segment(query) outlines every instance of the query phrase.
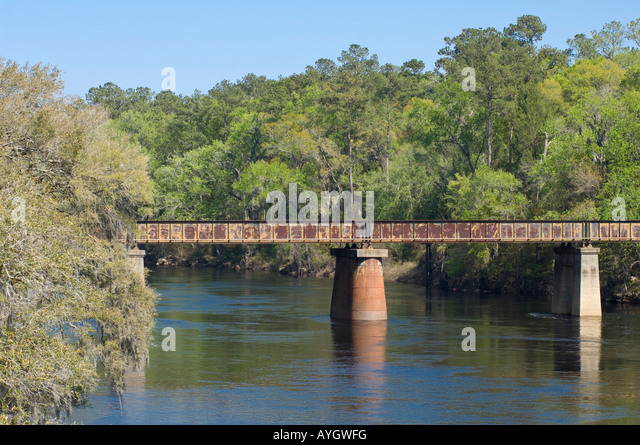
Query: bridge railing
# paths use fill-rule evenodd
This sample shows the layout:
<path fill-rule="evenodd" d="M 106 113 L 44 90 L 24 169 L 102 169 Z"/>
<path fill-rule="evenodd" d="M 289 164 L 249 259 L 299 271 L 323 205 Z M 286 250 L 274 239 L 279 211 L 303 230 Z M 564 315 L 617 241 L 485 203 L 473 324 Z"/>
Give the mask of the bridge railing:
<path fill-rule="evenodd" d="M 264 221 L 138 221 L 135 243 L 207 243 L 211 244 L 240 243 L 264 244 L 295 243 L 482 243 L 490 242 L 513 243 L 600 242 L 640 242 L 640 221 L 417 221 L 371 221 L 371 231 L 362 230 L 362 225 L 356 222 L 343 224 L 271 223 Z"/>

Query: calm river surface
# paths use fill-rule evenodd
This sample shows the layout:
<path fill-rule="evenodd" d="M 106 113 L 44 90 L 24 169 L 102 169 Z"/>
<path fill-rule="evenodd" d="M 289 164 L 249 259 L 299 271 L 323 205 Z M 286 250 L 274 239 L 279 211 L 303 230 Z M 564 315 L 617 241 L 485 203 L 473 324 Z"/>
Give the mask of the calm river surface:
<path fill-rule="evenodd" d="M 148 367 L 144 372 L 127 375 L 128 386 L 121 400 L 106 386 L 100 387 L 83 406 L 73 411 L 70 421 L 87 424 L 362 424 L 519 424 L 640 423 L 640 307 L 605 305 L 602 319 L 591 320 L 551 315 L 551 300 L 519 296 L 505 296 L 434 292 L 428 300 L 424 287 L 397 283 L 386 283 L 389 321 L 347 324 L 332 322 L 329 318 L 332 278 L 294 278 L 273 273 L 181 268 L 153 268 L 147 281 L 161 296 Z M 175 329 L 175 351 L 163 351 L 163 328 Z M 467 327 L 475 329 L 475 350 L 463 351 L 463 343 L 470 344 L 471 337 L 461 332 Z"/>

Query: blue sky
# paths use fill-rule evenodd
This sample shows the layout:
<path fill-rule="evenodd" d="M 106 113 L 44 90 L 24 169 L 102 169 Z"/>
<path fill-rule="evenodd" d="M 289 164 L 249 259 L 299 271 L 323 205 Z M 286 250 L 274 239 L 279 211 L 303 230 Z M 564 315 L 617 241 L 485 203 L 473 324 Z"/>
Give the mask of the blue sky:
<path fill-rule="evenodd" d="M 320 58 L 335 59 L 353 43 L 366 47 L 384 63 L 400 64 L 414 58 L 423 60 L 428 69 L 432 68 L 445 37 L 454 37 L 464 28 L 496 28 L 501 30 L 524 14 L 538 15 L 548 27 L 542 43 L 561 48 L 566 48 L 566 40 L 577 34 L 598 30 L 608 21 L 617 20 L 625 24 L 640 17 L 640 7 L 637 0 L 580 1 L 540 0 L 534 2 L 465 0 L 421 1 L 290 1 L 194 1 L 188 0 L 120 1 L 70 1 L 0 0 L 0 56 L 23 64 L 41 62 L 56 66 L 62 71 L 67 93 L 84 96 L 90 87 L 112 82 L 123 88 L 146 86 L 157 92 L 162 89 L 162 68 L 175 68 L 177 94 L 191 95 L 197 89 L 205 93 L 217 83 L 225 79 L 236 81 L 249 73 L 275 78 L 302 72 Z"/>

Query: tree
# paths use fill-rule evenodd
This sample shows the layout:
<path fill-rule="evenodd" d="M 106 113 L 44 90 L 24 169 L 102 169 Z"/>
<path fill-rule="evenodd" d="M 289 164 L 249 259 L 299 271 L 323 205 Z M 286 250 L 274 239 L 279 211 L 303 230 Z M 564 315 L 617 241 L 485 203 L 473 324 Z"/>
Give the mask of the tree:
<path fill-rule="evenodd" d="M 524 40 L 516 40 L 509 35 L 533 41 L 539 38 L 545 27 L 538 21 L 525 15 L 519 23 L 508 28 L 509 36 L 499 32 L 493 28 L 483 29 L 464 29 L 461 34 L 453 38 L 445 38 L 446 46 L 438 52 L 443 57 L 437 62 L 437 66 L 444 69 L 447 76 L 460 76 L 464 69 L 474 69 L 475 90 L 469 93 L 478 95 L 479 101 L 486 126 L 485 135 L 486 165 L 492 166 L 494 156 L 494 136 L 496 120 L 513 113 L 513 103 L 524 83 L 538 79 L 542 74 L 530 47 L 523 45 Z"/>
<path fill-rule="evenodd" d="M 102 105 L 108 110 L 112 118 L 117 118 L 125 110 L 127 103 L 126 92 L 112 82 L 108 82 L 102 86 L 90 88 L 86 96 L 87 102 L 91 105 Z"/>
<path fill-rule="evenodd" d="M 508 219 L 524 218 L 527 204 L 527 198 L 521 191 L 521 182 L 510 173 L 498 170 L 493 170 L 484 165 L 480 165 L 473 175 L 457 175 L 448 185 L 446 196 L 446 205 L 452 218 L 467 220 Z"/>
<path fill-rule="evenodd" d="M 403 63 L 400 71 L 403 75 L 418 76 L 422 75 L 425 68 L 425 63 L 415 58 Z"/>
<path fill-rule="evenodd" d="M 518 18 L 516 24 L 512 24 L 503 31 L 505 35 L 514 39 L 523 45 L 527 45 L 533 47 L 535 43 L 541 40 L 543 35 L 547 31 L 547 26 L 543 24 L 539 17 L 531 15 L 525 15 Z"/>
<path fill-rule="evenodd" d="M 611 21 L 603 26 L 600 32 L 592 31 L 593 44 L 598 53 L 611 60 L 624 49 L 623 45 L 624 43 L 626 31 L 621 23 L 617 21 Z"/>
<path fill-rule="evenodd" d="M 584 34 L 580 33 L 580 34 L 575 35 L 573 39 L 568 39 L 567 42 L 569 49 L 570 53 L 574 60 L 586 59 L 590 59 L 598 57 L 598 52 L 595 43 L 592 39 L 588 37 Z"/>
<path fill-rule="evenodd" d="M 636 46 L 640 48 L 640 18 L 632 21 L 627 25 L 626 33 L 625 34 L 626 38 L 634 42 Z"/>
<path fill-rule="evenodd" d="M 0 423 L 48 423 L 83 399 L 98 381 L 97 364 L 101 364 L 117 391 L 122 391 L 124 370 L 131 365 L 139 366 L 147 355 L 154 318 L 156 296 L 139 278 L 125 260 L 124 249 L 130 241 L 126 231 L 151 203 L 151 184 L 146 170 L 147 160 L 138 147 L 114 132 L 106 110 L 64 96 L 58 70 L 40 65 L 22 67 L 0 58 L 0 255 Z"/>
<path fill-rule="evenodd" d="M 324 115 L 325 123 L 329 125 L 330 131 L 344 148 L 345 153 L 349 159 L 348 184 L 353 197 L 354 189 L 354 168 L 357 156 L 356 148 L 367 123 L 365 119 L 365 113 L 369 106 L 371 91 L 375 89 L 372 82 L 373 75 L 378 72 L 379 66 L 376 55 L 369 55 L 368 49 L 355 44 L 350 46 L 349 51 L 343 51 L 338 59 L 341 64 L 330 80 L 324 84 L 324 93 L 320 101 L 325 111 Z"/>

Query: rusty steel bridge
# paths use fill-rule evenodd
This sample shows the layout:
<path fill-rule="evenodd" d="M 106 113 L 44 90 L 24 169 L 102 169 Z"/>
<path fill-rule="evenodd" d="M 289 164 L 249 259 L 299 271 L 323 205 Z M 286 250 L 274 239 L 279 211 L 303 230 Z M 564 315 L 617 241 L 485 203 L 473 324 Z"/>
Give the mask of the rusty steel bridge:
<path fill-rule="evenodd" d="M 450 243 L 563 243 L 555 249 L 552 313 L 579 316 L 602 316 L 598 256 L 600 249 L 592 247 L 592 243 L 640 242 L 640 221 L 415 221 L 371 221 L 364 231 L 361 222 L 337 223 L 298 223 L 255 221 L 138 221 L 134 243 L 143 245 L 164 244 L 284 244 L 288 243 L 325 244 L 345 244 L 345 247 L 331 249 L 331 254 L 337 258 L 331 306 L 331 318 L 351 320 L 387 320 L 386 301 L 381 261 L 388 253 L 387 249 L 373 248 L 371 244 L 400 243 L 418 243 L 427 245 L 426 256 L 427 289 L 430 285 L 431 244 Z M 128 250 L 128 256 L 144 279 L 144 251 L 136 249 Z"/>
<path fill-rule="evenodd" d="M 423 244 L 440 243 L 579 243 L 588 244 L 598 242 L 640 242 L 640 221 L 417 221 L 371 221 L 372 229 L 368 231 L 369 236 L 362 236 L 359 223 L 270 223 L 266 221 L 138 221 L 134 242 L 141 244 L 172 243 L 235 244 L 334 243 L 419 243 Z"/>

